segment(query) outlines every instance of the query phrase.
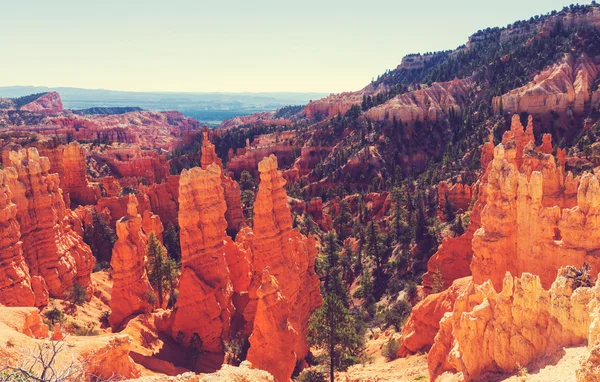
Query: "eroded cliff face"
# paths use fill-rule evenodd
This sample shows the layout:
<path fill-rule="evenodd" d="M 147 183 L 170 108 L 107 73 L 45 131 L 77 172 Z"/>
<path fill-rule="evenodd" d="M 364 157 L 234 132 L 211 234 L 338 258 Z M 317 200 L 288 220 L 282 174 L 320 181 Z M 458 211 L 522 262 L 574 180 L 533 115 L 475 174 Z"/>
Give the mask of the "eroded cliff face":
<path fill-rule="evenodd" d="M 404 123 L 412 123 L 416 121 L 436 121 L 453 109 L 457 112 L 461 110 L 473 87 L 474 83 L 470 78 L 465 79 L 457 79 L 448 82 L 434 83 L 429 87 L 398 95 L 390 100 L 381 105 L 369 109 L 364 115 L 372 121 L 401 121 Z"/>
<path fill-rule="evenodd" d="M 593 59 L 584 54 L 576 57 L 572 54 L 568 54 L 563 60 L 536 75 L 533 81 L 520 88 L 515 89 L 499 97 L 493 98 L 493 108 L 495 112 L 502 110 L 514 113 L 526 112 L 534 114 L 541 114 L 551 112 L 563 112 L 570 110 L 576 113 L 582 113 L 586 105 L 589 105 L 593 97 L 596 102 L 600 100 L 600 94 L 596 95 L 597 92 L 592 92 L 594 82 L 598 75 L 598 67 Z"/>
<path fill-rule="evenodd" d="M 21 107 L 20 110 L 32 112 L 45 113 L 54 113 L 63 111 L 63 105 L 60 96 L 57 92 L 50 92 L 44 94 L 38 98 L 27 104 Z"/>
<path fill-rule="evenodd" d="M 471 282 L 466 290 L 457 297 L 452 313 L 444 316 L 440 323 L 440 330 L 428 355 L 428 361 L 431 379 L 435 380 L 442 375 L 454 374 L 453 380 L 470 380 L 481 377 L 488 372 L 513 372 L 518 365 L 525 366 L 541 355 L 550 353 L 564 347 L 584 343 L 588 339 L 592 317 L 589 312 L 596 310 L 599 284 L 592 288 L 578 283 L 577 270 L 571 267 L 561 269 L 549 290 L 543 289 L 540 277 L 527 273 L 515 278 L 508 273 L 504 276 L 501 289 L 498 293 L 489 281 L 479 285 Z"/>
<path fill-rule="evenodd" d="M 180 237 L 182 256 L 182 272 L 179 289 L 180 290 L 172 330 L 174 339 L 181 332 L 184 337 L 184 342 L 188 342 L 193 334 L 197 333 L 203 341 L 203 346 L 207 351 L 218 352 L 222 350 L 222 340 L 228 338 L 231 319 L 234 309 L 232 302 L 233 287 L 224 251 L 227 237 L 226 233 L 227 223 L 224 216 L 227 209 L 221 179 L 221 168 L 215 164 L 209 164 L 206 170 L 197 167 L 183 171 L 180 178 L 179 199 L 180 206 L 179 213 Z"/>
<path fill-rule="evenodd" d="M 243 171 L 247 171 L 254 176 L 258 175 L 257 171 L 259 162 L 271 155 L 275 155 L 278 159 L 279 163 L 283 165 L 292 165 L 296 159 L 301 150 L 301 146 L 298 145 L 294 139 L 298 133 L 294 131 L 286 131 L 261 135 L 256 137 L 252 144 L 247 140 L 245 148 L 239 149 L 231 157 L 226 166 L 228 170 L 232 172 L 237 180 Z"/>
<path fill-rule="evenodd" d="M 468 210 L 472 199 L 472 191 L 470 186 L 460 183 L 450 184 L 444 181 L 439 183 L 438 188 L 438 218 L 444 222 L 448 219 L 447 212 L 456 213 L 460 211 L 464 212 Z"/>
<path fill-rule="evenodd" d="M 63 145 L 53 149 L 41 148 L 40 154 L 49 158 L 51 165 L 50 173 L 58 173 L 60 181 L 60 186 L 64 193 L 68 193 L 69 200 L 78 205 L 90 205 L 95 204 L 100 197 L 101 191 L 99 187 L 89 184 L 86 173 L 86 152 L 84 148 L 75 141 L 67 145 Z"/>
<path fill-rule="evenodd" d="M 457 297 L 463 293 L 471 282 L 470 276 L 457 280 L 447 289 L 441 292 L 430 295 L 413 307 L 411 314 L 402 328 L 401 340 L 401 345 L 398 352 L 398 356 L 402 357 L 422 351 L 427 351 L 434 342 L 434 339 L 439 330 L 439 322 L 446 313 L 452 311 Z"/>
<path fill-rule="evenodd" d="M 73 228 L 74 224 L 80 224 L 74 214 L 66 208 L 61 191 L 57 174 L 49 174 L 50 164 L 48 158 L 40 156 L 35 147 L 17 152 L 11 152 L 8 157 L 18 177 L 9 177 L 7 184 L 12 192 L 12 199 L 17 208 L 17 220 L 20 226 L 23 253 L 32 278 L 39 277 L 33 284 L 35 295 L 43 300 L 45 295 L 62 298 L 71 291 L 75 282 L 91 293 L 92 287 L 90 276 L 95 260 L 88 245 L 84 243 L 81 237 Z M 43 301 L 37 301 L 36 305 L 43 304 Z"/>
<path fill-rule="evenodd" d="M 134 314 L 139 314 L 151 311 L 153 306 L 150 300 L 150 294 L 153 290 L 147 278 L 146 267 L 147 260 L 146 253 L 146 247 L 147 237 L 142 228 L 143 221 L 137 210 L 138 201 L 134 195 L 128 195 L 127 214 L 116 222 L 116 232 L 118 239 L 113 248 L 113 253 L 111 261 L 113 285 L 111 296 L 111 311 L 109 322 L 113 330 L 120 328 L 126 318 Z"/>
<path fill-rule="evenodd" d="M 0 236 L 0 304 L 7 306 L 33 306 L 35 302 L 35 296 L 32 289 L 30 276 L 28 267 L 23 256 L 21 237 L 20 226 L 17 220 L 17 206 L 12 200 L 12 193 L 7 184 L 15 184 L 18 176 L 14 168 L 10 167 L 0 171 L 0 232 L 3 232 Z"/>
<path fill-rule="evenodd" d="M 494 158 L 490 165 L 488 178 L 483 190 L 487 202 L 481 213 L 481 228 L 475 232 L 473 240 L 473 258 L 471 265 L 474 282 L 480 284 L 490 279 L 497 289 L 501 286 L 504 273 L 508 271 L 518 276 L 524 272 L 532 272 L 539 276 L 544 287 L 548 288 L 552 282 L 553 274 L 558 268 L 568 265 L 580 266 L 587 261 L 595 272 L 600 264 L 593 253 L 600 243 L 595 238 L 598 227 L 595 217 L 600 206 L 595 202 L 599 183 L 597 176 L 587 173 L 574 180 L 571 174 L 564 175 L 564 167 L 557 163 L 552 155 L 540 153 L 531 143 L 525 147 L 522 159 L 518 159 L 518 148 L 511 140 L 496 147 Z M 575 188 L 577 203 L 573 205 Z M 517 165 L 521 162 L 520 171 Z"/>
<path fill-rule="evenodd" d="M 309 317 L 322 303 L 319 287 L 319 280 L 314 271 L 314 264 L 316 256 L 315 240 L 303 236 L 297 230 L 292 228 L 292 220 L 290 211 L 287 205 L 287 195 L 283 188 L 285 181 L 277 168 L 277 158 L 272 155 L 260 162 L 259 168 L 261 180 L 254 207 L 254 234 L 252 238 L 252 245 L 254 276 L 250 292 L 251 301 L 244 314 L 249 322 L 253 320 L 258 298 L 256 290 L 261 284 L 263 270 L 268 267 L 270 274 L 277 279 L 282 296 L 288 301 L 290 312 L 289 320 L 291 325 L 300 336 L 294 350 L 297 360 L 304 359 L 309 351 L 306 341 Z"/>

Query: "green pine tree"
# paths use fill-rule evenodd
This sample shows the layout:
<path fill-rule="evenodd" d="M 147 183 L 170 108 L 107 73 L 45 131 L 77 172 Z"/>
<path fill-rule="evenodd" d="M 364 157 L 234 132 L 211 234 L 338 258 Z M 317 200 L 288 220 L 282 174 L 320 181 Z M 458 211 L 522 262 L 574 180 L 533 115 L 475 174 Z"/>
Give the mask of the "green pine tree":
<path fill-rule="evenodd" d="M 148 278 L 150 283 L 157 293 L 158 297 L 159 306 L 162 307 L 165 294 L 170 293 L 172 301 L 176 276 L 177 274 L 177 263 L 166 255 L 166 251 L 164 247 L 152 231 L 148 237 L 147 248 L 147 258 L 148 256 L 147 270 Z"/>

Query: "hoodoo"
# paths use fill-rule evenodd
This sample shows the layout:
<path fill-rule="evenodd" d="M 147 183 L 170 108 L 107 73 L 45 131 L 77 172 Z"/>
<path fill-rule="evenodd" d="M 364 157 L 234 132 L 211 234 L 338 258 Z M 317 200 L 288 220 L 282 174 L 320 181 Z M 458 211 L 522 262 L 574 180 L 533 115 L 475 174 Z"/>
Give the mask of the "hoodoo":
<path fill-rule="evenodd" d="M 113 271 L 112 275 L 114 282 L 111 297 L 111 313 L 109 319 L 110 324 L 113 329 L 119 328 L 128 316 L 152 311 L 153 303 L 150 299 L 152 291 L 146 272 L 146 242 L 147 238 L 142 229 L 142 217 L 137 212 L 138 201 L 134 195 L 128 195 L 127 214 L 116 222 L 116 231 L 118 239 L 114 246 L 111 264 Z"/>
<path fill-rule="evenodd" d="M 225 255 L 225 244 L 227 223 L 224 216 L 227 208 L 221 181 L 221 168 L 215 164 L 209 164 L 206 170 L 197 167 L 183 171 L 180 178 L 179 201 L 179 222 L 181 233 L 182 271 L 179 289 L 180 290 L 172 329 L 174 338 L 183 334 L 183 339 L 187 344 L 194 333 L 201 337 L 205 351 L 221 352 L 223 339 L 227 338 L 233 311 L 232 299 L 233 288 Z"/>

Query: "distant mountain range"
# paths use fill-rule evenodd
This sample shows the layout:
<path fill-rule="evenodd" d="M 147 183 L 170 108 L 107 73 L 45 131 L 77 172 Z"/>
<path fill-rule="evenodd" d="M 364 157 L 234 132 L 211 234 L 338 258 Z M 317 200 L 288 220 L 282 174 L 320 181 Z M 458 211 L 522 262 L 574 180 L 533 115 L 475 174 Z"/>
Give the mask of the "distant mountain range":
<path fill-rule="evenodd" d="M 29 94 L 55 91 L 60 94 L 65 108 L 77 110 L 98 107 L 138 107 L 148 110 L 177 110 L 183 112 L 186 116 L 195 118 L 207 124 L 216 125 L 226 119 L 262 111 L 272 111 L 288 105 L 301 105 L 306 104 L 311 100 L 316 100 L 328 95 L 324 93 L 275 92 L 255 93 L 202 93 L 140 92 L 94 89 L 86 89 L 65 87 L 21 86 L 0 87 L 0 97 L 12 98 L 24 96 Z"/>

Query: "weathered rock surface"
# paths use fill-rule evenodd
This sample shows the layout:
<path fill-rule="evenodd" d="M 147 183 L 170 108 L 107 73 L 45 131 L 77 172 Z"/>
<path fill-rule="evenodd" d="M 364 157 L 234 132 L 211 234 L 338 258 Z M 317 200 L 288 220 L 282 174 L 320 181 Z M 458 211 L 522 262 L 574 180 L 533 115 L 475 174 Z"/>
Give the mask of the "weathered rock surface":
<path fill-rule="evenodd" d="M 207 169 L 210 164 L 215 164 L 222 168 L 223 167 L 222 160 L 218 157 L 216 153 L 214 144 L 211 143 L 209 139 L 208 132 L 205 127 L 205 129 L 203 132 L 203 137 L 201 151 L 201 165 L 202 169 Z"/>
<path fill-rule="evenodd" d="M 294 131 L 286 131 L 269 134 L 266 134 L 255 137 L 254 141 L 251 146 L 247 141 L 247 146 L 243 149 L 239 149 L 235 156 L 231 158 L 227 163 L 227 169 L 233 173 L 237 180 L 243 171 L 247 171 L 254 176 L 258 175 L 257 169 L 260 161 L 271 155 L 275 155 L 278 159 L 279 163 L 284 166 L 291 166 L 296 159 L 297 153 L 301 151 L 301 147 L 293 140 L 297 133 Z"/>
<path fill-rule="evenodd" d="M 560 269 L 556 280 L 548 291 L 543 288 L 539 277 L 525 272 L 520 278 L 505 274 L 501 291 L 497 293 L 490 281 L 480 285 L 470 283 L 466 290 L 457 298 L 452 313 L 446 314 L 440 323 L 440 330 L 429 353 L 428 360 L 430 377 L 433 381 L 442 374 L 455 374 L 456 379 L 470 380 L 480 378 L 487 372 L 513 372 L 518 365 L 526 366 L 539 356 L 549 354 L 563 347 L 579 344 L 587 340 L 590 326 L 592 320 L 588 305 L 597 298 L 598 284 L 594 288 L 586 287 L 579 287 L 574 277 L 576 270 L 572 267 Z"/>
<path fill-rule="evenodd" d="M 598 68 L 594 61 L 586 55 L 576 57 L 569 53 L 562 61 L 548 68 L 536 75 L 533 81 L 520 88 L 515 89 L 501 96 L 493 98 L 493 107 L 495 112 L 499 111 L 501 107 L 506 111 L 514 113 L 526 112 L 534 114 L 547 113 L 551 111 L 558 112 L 563 112 L 569 109 L 576 113 L 583 113 L 585 104 L 591 102 L 593 84 L 598 75 Z"/>
<path fill-rule="evenodd" d="M 11 166 L 15 169 L 18 175 L 17 179 L 12 179 L 8 186 L 12 192 L 12 200 L 17 206 L 17 220 L 21 228 L 21 237 L 24 256 L 32 277 L 41 277 L 37 285 L 43 288 L 39 293 L 34 289 L 36 296 L 46 293 L 42 290 L 46 289 L 50 296 L 63 298 L 76 283 L 87 289 L 90 294 L 92 288 L 90 276 L 95 260 L 88 245 L 84 243 L 81 237 L 73 228 L 74 215 L 65 206 L 57 174 L 49 174 L 50 163 L 47 157 L 40 157 L 35 147 L 10 153 Z"/>
<path fill-rule="evenodd" d="M 166 226 L 170 223 L 177 224 L 178 210 L 179 176 L 172 176 L 170 174 L 165 182 L 158 184 L 154 184 L 147 186 L 140 186 L 139 190 L 147 195 L 151 211 L 159 215 L 162 223 Z"/>
<path fill-rule="evenodd" d="M 100 197 L 101 191 L 99 187 L 89 184 L 87 180 L 86 169 L 86 153 L 84 148 L 76 142 L 71 142 L 70 144 L 51 149 L 43 148 L 40 149 L 40 154 L 49 158 L 51 165 L 50 173 L 58 173 L 60 181 L 60 186 L 63 191 L 68 193 L 71 202 L 80 205 L 86 205 L 95 204 Z"/>
<path fill-rule="evenodd" d="M 457 280 L 447 289 L 442 292 L 429 295 L 423 300 L 413 307 L 411 314 L 402 328 L 401 345 L 398 352 L 398 356 L 402 357 L 422 351 L 426 351 L 433 345 L 435 337 L 439 329 L 439 322 L 445 314 L 452 311 L 457 297 L 463 293 L 471 282 L 471 277 L 466 277 Z"/>
<path fill-rule="evenodd" d="M 109 338 L 105 345 L 89 352 L 83 352 L 81 356 L 86 374 L 102 380 L 133 378 L 139 377 L 141 374 L 137 366 L 130 356 L 131 337 L 127 335 L 118 335 Z"/>
<path fill-rule="evenodd" d="M 268 267 L 270 274 L 276 278 L 279 284 L 282 296 L 287 300 L 290 308 L 290 323 L 299 335 L 299 339 L 294 351 L 298 360 L 302 359 L 308 354 L 308 347 L 306 341 L 309 317 L 322 303 L 319 287 L 319 280 L 314 271 L 314 264 L 316 256 L 316 249 L 314 239 L 302 236 L 297 230 L 292 228 L 292 220 L 290 211 L 287 205 L 287 196 L 283 187 L 285 182 L 281 174 L 277 169 L 277 158 L 273 155 L 260 162 L 259 167 L 261 180 L 254 207 L 254 234 L 252 239 L 254 276 L 253 283 L 254 287 L 250 291 L 250 296 L 253 300 L 248 306 L 244 314 L 250 322 L 254 319 L 253 312 L 256 308 L 257 301 L 256 290 L 261 283 L 263 270 Z"/>
<path fill-rule="evenodd" d="M 404 123 L 412 123 L 416 121 L 436 121 L 440 118 L 445 115 L 452 109 L 459 112 L 467 99 L 474 84 L 473 80 L 467 79 L 457 79 L 447 82 L 434 83 L 429 87 L 398 95 L 385 103 L 370 109 L 365 113 L 366 117 L 373 121 L 401 121 Z"/>
<path fill-rule="evenodd" d="M 126 318 L 132 315 L 151 311 L 153 306 L 149 300 L 149 295 L 152 291 L 146 272 L 146 242 L 147 238 L 142 229 L 142 218 L 137 211 L 137 200 L 134 195 L 128 195 L 128 201 L 127 214 L 116 222 L 116 232 L 118 239 L 113 248 L 113 253 L 111 261 L 113 284 L 111 296 L 111 311 L 109 322 L 113 330 L 118 329 Z"/>
<path fill-rule="evenodd" d="M 20 108 L 20 110 L 32 112 L 45 113 L 50 113 L 59 112 L 63 110 L 63 106 L 62 101 L 60 95 L 56 92 L 50 92 L 42 95 L 33 101 L 26 104 Z"/>
<path fill-rule="evenodd" d="M 225 218 L 228 224 L 228 230 L 235 232 L 239 231 L 244 222 L 244 218 L 241 206 L 241 191 L 239 185 L 232 179 L 224 174 L 221 175 L 223 191 L 227 207 Z M 216 155 L 215 146 L 210 142 L 207 130 L 203 132 L 201 164 L 202 169 L 207 169 L 209 165 L 214 164 L 223 169 L 222 160 Z"/>
<path fill-rule="evenodd" d="M 0 307 L 0 322 L 20 333 L 32 338 L 42 339 L 47 338 L 49 333 L 48 326 L 43 322 L 38 309 L 31 307 Z"/>
<path fill-rule="evenodd" d="M 471 269 L 475 283 L 482 283 L 490 279 L 497 289 L 502 285 L 502 274 L 508 271 L 518 276 L 524 272 L 534 272 L 539 276 L 544 287 L 548 288 L 552 282 L 553 274 L 560 267 L 572 264 L 579 267 L 587 261 L 594 272 L 599 269 L 600 263 L 594 253 L 599 244 L 595 233 L 599 228 L 595 218 L 599 207 L 595 201 L 599 182 L 597 176 L 587 173 L 575 181 L 571 174 L 564 175 L 564 169 L 557 165 L 553 156 L 539 152 L 530 145 L 524 148 L 524 156 L 519 160 L 518 147 L 509 141 L 496 147 L 494 159 L 490 165 L 487 183 L 483 188 L 486 205 L 481 212 L 481 228 L 475 232 L 473 240 L 473 257 Z M 578 183 L 577 205 L 572 206 L 572 194 Z M 522 163 L 520 172 L 516 165 Z"/>
<path fill-rule="evenodd" d="M 17 220 L 17 206 L 12 200 L 12 193 L 7 184 L 15 184 L 18 176 L 16 170 L 10 167 L 0 171 L 0 288 L 0 304 L 7 306 L 33 306 L 35 302 L 35 297 L 31 285 L 31 280 L 28 267 L 23 256 L 21 237 L 20 226 Z"/>
<path fill-rule="evenodd" d="M 262 276 L 262 283 L 257 291 L 258 301 L 252 334 L 249 339 L 250 343 L 247 360 L 252 363 L 253 367 L 268 371 L 274 376 L 275 381 L 282 382 L 290 381 L 292 373 L 296 365 L 297 357 L 294 350 L 299 339 L 297 333 L 290 322 L 290 306 L 280 292 L 277 281 L 269 272 L 268 268 L 264 268 Z"/>
<path fill-rule="evenodd" d="M 460 210 L 467 211 L 471 202 L 472 194 L 470 185 L 459 183 L 451 184 L 445 181 L 439 183 L 438 188 L 438 218 L 444 222 L 448 219 L 447 213 L 449 208 L 454 214 Z"/>
<path fill-rule="evenodd" d="M 198 333 L 203 342 L 204 350 L 218 352 L 222 350 L 222 340 L 228 338 L 231 318 L 234 310 L 231 300 L 233 292 L 233 288 L 224 251 L 227 236 L 225 232 L 227 223 L 224 217 L 227 208 L 221 183 L 221 170 L 218 165 L 212 164 L 205 170 L 196 167 L 182 172 L 180 179 L 179 199 L 180 207 L 179 211 L 180 237 L 182 256 L 182 274 L 179 288 L 180 292 L 175 313 L 172 331 L 175 338 L 180 331 L 184 336 L 184 341 L 188 342 L 194 333 Z"/>

